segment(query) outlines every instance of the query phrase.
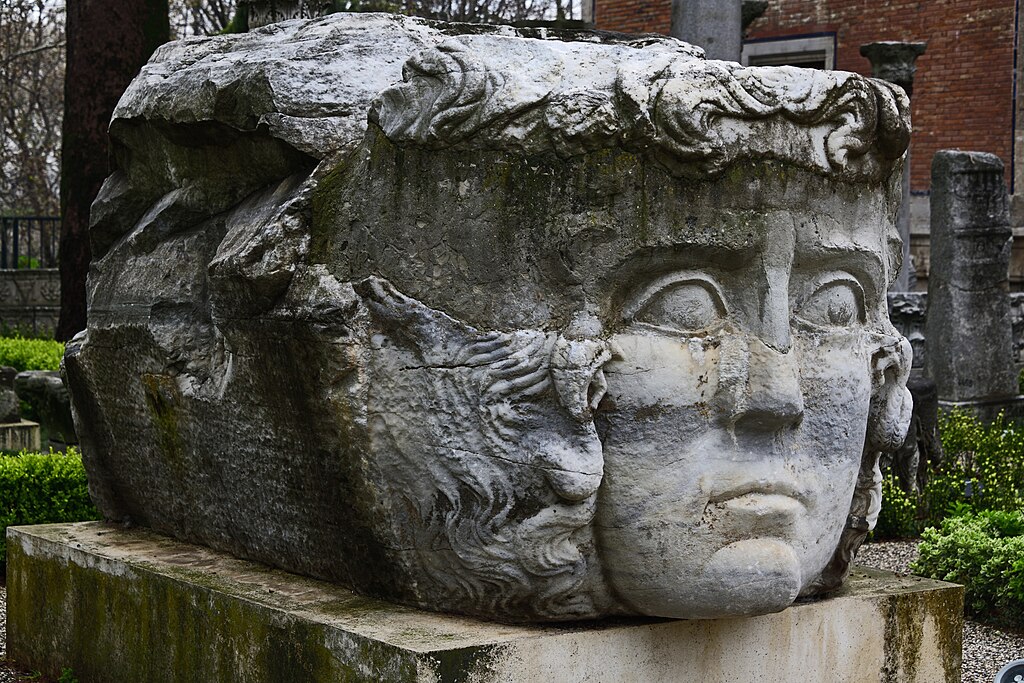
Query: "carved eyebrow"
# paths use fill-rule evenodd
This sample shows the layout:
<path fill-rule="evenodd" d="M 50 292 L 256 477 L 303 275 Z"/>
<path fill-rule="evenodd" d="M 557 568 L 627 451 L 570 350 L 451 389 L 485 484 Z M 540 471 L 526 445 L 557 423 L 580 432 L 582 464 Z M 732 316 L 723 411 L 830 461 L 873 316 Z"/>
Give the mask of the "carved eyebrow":
<path fill-rule="evenodd" d="M 701 272 L 689 270 L 683 270 L 665 275 L 650 282 L 642 288 L 633 292 L 626 300 L 622 312 L 622 320 L 630 320 L 642 310 L 655 296 L 677 284 L 696 282 L 708 289 L 716 295 L 715 304 L 721 314 L 726 314 L 725 305 L 725 298 L 719 285 L 711 278 Z"/>
<path fill-rule="evenodd" d="M 755 259 L 763 251 L 760 239 L 755 239 L 753 244 L 742 244 L 714 243 L 680 240 L 669 246 L 659 244 L 642 248 L 629 254 L 615 270 L 612 279 L 617 284 L 624 282 L 650 281 L 652 275 L 664 275 L 686 270 L 703 271 L 709 268 L 720 271 L 737 270 Z"/>
<path fill-rule="evenodd" d="M 848 273 L 856 279 L 863 289 L 867 300 L 874 301 L 885 293 L 887 284 L 884 277 L 884 264 L 882 255 L 877 251 L 857 245 L 838 245 L 808 244 L 798 244 L 794 267 L 806 271 L 812 267 L 817 271 L 834 271 Z"/>
<path fill-rule="evenodd" d="M 636 309 L 631 307 L 641 292 L 647 291 L 660 278 L 671 277 L 679 273 L 690 272 L 699 275 L 698 279 L 712 277 L 716 274 L 739 270 L 756 260 L 763 252 L 764 235 L 755 231 L 751 243 L 739 244 L 698 242 L 681 239 L 669 246 L 663 245 L 648 246 L 634 251 L 621 261 L 620 265 L 603 278 L 605 291 L 609 292 L 611 309 L 617 318 L 625 320 L 624 310 L 629 307 L 635 315 Z M 713 288 L 716 293 L 721 295 L 721 290 Z"/>

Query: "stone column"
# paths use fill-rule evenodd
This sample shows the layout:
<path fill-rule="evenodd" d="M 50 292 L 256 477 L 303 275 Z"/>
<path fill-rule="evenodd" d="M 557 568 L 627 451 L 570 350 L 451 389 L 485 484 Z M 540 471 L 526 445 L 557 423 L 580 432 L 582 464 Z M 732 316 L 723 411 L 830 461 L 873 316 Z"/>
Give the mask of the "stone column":
<path fill-rule="evenodd" d="M 1017 381 L 1012 362 L 1012 336 L 1008 288 L 1008 271 L 1012 237 L 1002 160 L 988 153 L 941 150 L 933 158 L 931 188 L 931 264 L 926 327 L 928 375 L 936 382 L 941 406 L 958 405 L 974 409 L 988 418 L 1002 408 L 1013 408 L 1019 404 Z"/>
<path fill-rule="evenodd" d="M 862 45 L 859 52 L 871 62 L 872 76 L 895 84 L 903 88 L 908 96 L 912 96 L 914 76 L 916 71 L 916 59 L 925 52 L 927 43 L 921 42 L 909 42 L 881 41 Z M 903 244 L 903 266 L 890 290 L 896 292 L 912 291 L 916 282 L 916 276 L 910 256 L 910 154 L 909 148 L 904 160 L 903 183 L 903 198 L 897 216 L 897 224 Z"/>
<path fill-rule="evenodd" d="M 673 0 L 672 9 L 671 36 L 704 48 L 707 58 L 739 62 L 742 44 L 741 34 L 742 24 L 742 0 Z"/>

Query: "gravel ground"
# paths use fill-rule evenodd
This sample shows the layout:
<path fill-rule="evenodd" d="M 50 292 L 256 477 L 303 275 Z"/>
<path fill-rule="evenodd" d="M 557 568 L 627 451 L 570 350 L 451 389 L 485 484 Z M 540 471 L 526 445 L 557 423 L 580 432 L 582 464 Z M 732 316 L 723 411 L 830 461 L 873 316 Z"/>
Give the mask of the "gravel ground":
<path fill-rule="evenodd" d="M 0 583 L 0 683 L 13 683 L 18 680 L 15 672 L 8 667 L 5 662 L 6 652 L 6 588 Z"/>
<path fill-rule="evenodd" d="M 968 621 L 965 625 L 963 647 L 963 668 L 962 683 L 991 683 L 998 672 L 1007 662 L 1017 659 L 1024 659 L 1024 634 L 1007 632 Z M 909 564 L 917 557 L 917 543 L 912 541 L 865 544 L 857 555 L 858 563 L 899 573 L 907 573 Z M 19 680 L 17 672 L 3 663 L 6 645 L 6 588 L 0 584 L 0 683 L 15 683 Z"/>

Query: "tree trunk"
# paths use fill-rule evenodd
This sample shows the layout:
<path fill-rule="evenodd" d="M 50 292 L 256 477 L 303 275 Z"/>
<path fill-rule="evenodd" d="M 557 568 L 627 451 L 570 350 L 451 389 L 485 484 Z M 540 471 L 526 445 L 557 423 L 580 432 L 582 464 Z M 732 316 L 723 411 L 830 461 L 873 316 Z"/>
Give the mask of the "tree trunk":
<path fill-rule="evenodd" d="M 67 0 L 66 60 L 61 179 L 61 212 L 63 220 L 60 246 L 61 310 L 56 335 L 59 340 L 67 340 L 86 326 L 86 281 L 91 255 L 88 232 L 90 207 L 104 179 L 113 171 L 107 129 L 115 105 L 130 82 L 157 47 L 169 39 L 168 0 Z"/>

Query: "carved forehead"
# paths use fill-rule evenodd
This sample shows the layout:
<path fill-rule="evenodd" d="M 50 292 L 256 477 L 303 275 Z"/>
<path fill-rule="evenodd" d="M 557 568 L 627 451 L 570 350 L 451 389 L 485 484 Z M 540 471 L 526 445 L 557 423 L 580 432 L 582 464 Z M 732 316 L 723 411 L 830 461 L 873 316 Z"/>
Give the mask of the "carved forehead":
<path fill-rule="evenodd" d="M 735 213 L 729 218 L 743 225 L 742 229 L 716 229 L 712 223 L 706 230 L 681 231 L 672 245 L 649 245 L 627 255 L 613 275 L 598 285 L 613 312 L 619 310 L 636 287 L 677 271 L 704 272 L 724 281 L 741 282 L 753 287 L 766 267 L 806 275 L 827 271 L 846 271 L 861 280 L 869 291 L 876 293 L 884 292 L 888 282 L 890 254 L 886 235 L 885 222 L 876 215 L 873 221 L 860 222 L 840 219 L 826 212 L 829 207 L 825 204 L 818 210 L 768 209 L 760 212 L 745 211 L 738 217 Z"/>
<path fill-rule="evenodd" d="M 855 183 L 769 161 L 737 163 L 714 177 L 698 181 L 679 177 L 641 155 L 626 152 L 586 154 L 565 163 L 546 163 L 544 158 L 481 150 L 427 150 L 396 147 L 379 136 L 349 166 L 329 204 L 338 209 L 322 253 L 340 280 L 356 280 L 372 275 L 384 277 L 411 296 L 482 329 L 563 329 L 578 311 L 595 309 L 614 318 L 614 307 L 607 303 L 621 287 L 620 280 L 680 267 L 698 268 L 733 259 L 751 259 L 785 232 L 797 239 L 802 254 L 856 252 L 879 255 L 892 231 L 893 180 Z M 885 283 L 894 257 L 886 255 L 881 276 L 874 267 L 871 278 Z M 395 178 L 410 179 L 401 188 Z"/>
<path fill-rule="evenodd" d="M 668 269 L 676 265 L 699 269 L 703 264 L 728 269 L 742 263 L 769 260 L 812 268 L 816 262 L 838 268 L 846 262 L 883 286 L 888 281 L 894 256 L 891 238 L 895 230 L 890 203 L 892 197 L 884 186 L 850 188 L 820 177 L 791 173 L 778 180 L 778 170 L 761 169 L 748 175 L 741 174 L 736 182 L 724 177 L 696 191 L 694 195 L 649 207 L 647 230 L 631 232 L 624 228 L 618 240 L 602 246 L 618 250 L 624 267 L 616 274 L 636 278 L 645 270 Z"/>

